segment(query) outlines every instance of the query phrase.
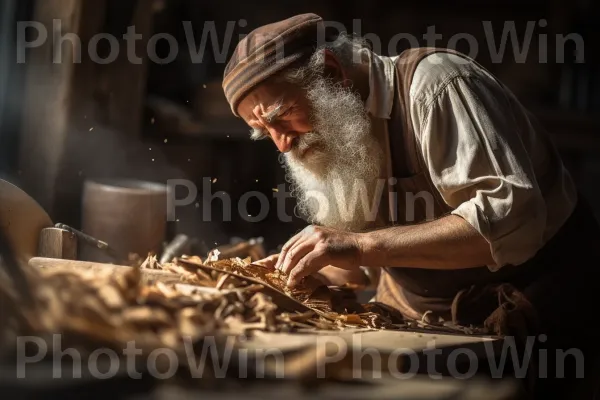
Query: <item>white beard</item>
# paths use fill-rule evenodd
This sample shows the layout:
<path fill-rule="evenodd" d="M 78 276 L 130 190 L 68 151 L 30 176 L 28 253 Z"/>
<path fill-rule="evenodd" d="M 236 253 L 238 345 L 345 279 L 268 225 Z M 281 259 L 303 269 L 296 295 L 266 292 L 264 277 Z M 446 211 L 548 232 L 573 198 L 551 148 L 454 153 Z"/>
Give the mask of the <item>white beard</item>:
<path fill-rule="evenodd" d="M 357 231 L 365 229 L 376 217 L 369 211 L 374 201 L 378 204 L 382 187 L 378 186 L 383 159 L 383 153 L 380 143 L 372 136 L 370 119 L 359 95 L 348 88 L 333 84 L 321 77 L 316 77 L 307 89 L 307 96 L 313 107 L 312 120 L 315 132 L 307 133 L 300 136 L 296 145 L 292 151 L 284 155 L 288 177 L 292 183 L 292 193 L 297 199 L 298 212 L 309 222 L 347 231 Z M 368 195 L 364 209 L 360 197 L 352 204 L 354 197 L 362 186 L 363 190 L 362 195 Z M 300 159 L 299 155 L 307 148 L 311 148 L 310 152 Z"/>

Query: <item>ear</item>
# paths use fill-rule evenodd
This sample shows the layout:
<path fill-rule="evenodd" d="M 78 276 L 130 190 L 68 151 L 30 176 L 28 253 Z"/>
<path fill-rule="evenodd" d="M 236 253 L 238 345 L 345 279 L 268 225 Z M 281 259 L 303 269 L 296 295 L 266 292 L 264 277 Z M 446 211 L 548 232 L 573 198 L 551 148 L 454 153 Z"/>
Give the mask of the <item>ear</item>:
<path fill-rule="evenodd" d="M 333 52 L 328 49 L 324 50 L 324 70 L 325 76 L 329 77 L 336 81 L 342 82 L 343 86 L 349 86 L 350 82 L 347 75 L 347 71 L 343 67 L 338 58 Z"/>

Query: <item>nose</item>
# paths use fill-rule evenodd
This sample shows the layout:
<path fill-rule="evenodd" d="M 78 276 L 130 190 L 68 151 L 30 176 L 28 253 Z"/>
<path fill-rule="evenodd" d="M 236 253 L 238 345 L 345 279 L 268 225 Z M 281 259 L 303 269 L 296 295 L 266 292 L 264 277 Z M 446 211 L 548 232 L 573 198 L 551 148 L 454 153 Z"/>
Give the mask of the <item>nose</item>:
<path fill-rule="evenodd" d="M 293 138 L 294 140 L 295 135 L 283 132 L 273 127 L 268 130 L 276 146 L 281 153 L 285 153 L 289 152 L 292 148 Z"/>

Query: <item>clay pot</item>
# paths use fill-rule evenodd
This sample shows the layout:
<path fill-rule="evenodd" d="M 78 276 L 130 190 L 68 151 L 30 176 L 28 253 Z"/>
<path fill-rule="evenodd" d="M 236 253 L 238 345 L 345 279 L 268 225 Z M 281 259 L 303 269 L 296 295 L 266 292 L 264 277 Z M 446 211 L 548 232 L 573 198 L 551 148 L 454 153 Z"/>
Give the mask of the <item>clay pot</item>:
<path fill-rule="evenodd" d="M 151 252 L 160 254 L 166 237 L 167 215 L 167 186 L 151 182 L 131 180 L 87 180 L 84 185 L 82 212 L 82 229 L 84 233 L 106 242 L 122 256 L 126 258 L 128 254 L 136 254 L 144 258 Z M 116 260 L 100 250 L 86 246 L 81 251 L 80 257 L 84 260 L 100 262 L 118 262 L 123 260 Z"/>

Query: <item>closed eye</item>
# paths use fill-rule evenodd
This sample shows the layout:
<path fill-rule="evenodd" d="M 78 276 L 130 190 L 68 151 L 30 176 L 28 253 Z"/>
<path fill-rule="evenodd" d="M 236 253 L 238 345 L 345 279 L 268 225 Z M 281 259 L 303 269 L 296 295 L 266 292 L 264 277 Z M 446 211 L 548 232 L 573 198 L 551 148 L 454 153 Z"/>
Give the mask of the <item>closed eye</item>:
<path fill-rule="evenodd" d="M 278 115 L 279 118 L 288 116 L 293 112 L 295 107 L 293 106 L 291 106 L 288 108 L 283 112 Z"/>

